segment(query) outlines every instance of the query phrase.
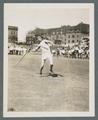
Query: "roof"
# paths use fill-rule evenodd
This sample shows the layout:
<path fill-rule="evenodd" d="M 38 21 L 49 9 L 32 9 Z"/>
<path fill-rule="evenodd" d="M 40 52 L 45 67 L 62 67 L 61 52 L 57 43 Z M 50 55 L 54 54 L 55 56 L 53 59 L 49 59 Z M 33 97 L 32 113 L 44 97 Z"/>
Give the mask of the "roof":
<path fill-rule="evenodd" d="M 16 26 L 8 26 L 8 29 L 14 30 L 18 30 L 18 27 Z"/>

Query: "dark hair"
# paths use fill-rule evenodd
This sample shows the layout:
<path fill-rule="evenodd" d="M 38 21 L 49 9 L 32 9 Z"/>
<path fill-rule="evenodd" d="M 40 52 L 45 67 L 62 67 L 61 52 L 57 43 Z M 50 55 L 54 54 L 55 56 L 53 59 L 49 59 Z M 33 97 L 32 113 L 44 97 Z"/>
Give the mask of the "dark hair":
<path fill-rule="evenodd" d="M 42 39 L 46 39 L 46 38 L 45 34 L 42 34 L 41 37 Z"/>

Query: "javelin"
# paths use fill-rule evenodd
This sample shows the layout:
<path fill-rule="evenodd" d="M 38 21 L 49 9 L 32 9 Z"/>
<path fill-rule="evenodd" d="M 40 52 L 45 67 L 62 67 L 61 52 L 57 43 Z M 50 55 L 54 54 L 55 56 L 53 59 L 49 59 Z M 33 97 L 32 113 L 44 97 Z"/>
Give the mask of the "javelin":
<path fill-rule="evenodd" d="M 15 67 L 18 65 L 27 54 L 28 53 L 29 53 L 31 49 L 30 47 L 29 51 L 26 52 L 20 59 L 16 64 Z"/>

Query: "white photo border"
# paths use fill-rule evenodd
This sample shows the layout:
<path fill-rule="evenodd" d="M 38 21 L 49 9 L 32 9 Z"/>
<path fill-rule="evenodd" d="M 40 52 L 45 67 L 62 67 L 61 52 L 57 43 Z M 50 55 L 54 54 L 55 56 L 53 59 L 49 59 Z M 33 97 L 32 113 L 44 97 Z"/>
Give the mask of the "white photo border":
<path fill-rule="evenodd" d="M 3 81 L 3 93 L 4 91 L 3 96 L 3 117 L 94 117 L 95 115 L 95 65 L 94 67 L 95 63 L 94 64 L 95 60 L 95 56 L 94 52 L 95 54 L 94 47 L 95 49 L 94 40 L 94 3 L 18 3 L 19 4 L 28 4 L 38 6 L 36 5 L 41 5 L 45 4 L 46 6 L 50 5 L 65 6 L 69 8 L 70 7 L 75 8 L 73 7 L 78 8 L 87 8 L 85 7 L 89 8 L 90 12 L 90 40 L 91 38 L 90 43 L 90 51 L 89 68 L 89 81 L 90 79 L 89 86 L 89 112 L 8 112 L 7 109 L 7 104 L 8 100 L 7 102 L 8 96 L 8 56 L 7 51 L 8 43 L 7 38 L 8 40 L 8 32 L 5 19 L 5 10 L 4 13 L 4 59 L 3 57 L 4 61 L 4 65 L 3 63 L 4 68 L 3 75 L 4 80 Z M 4 3 L 4 9 L 7 5 L 11 4 L 9 5 L 17 4 L 17 3 Z"/>

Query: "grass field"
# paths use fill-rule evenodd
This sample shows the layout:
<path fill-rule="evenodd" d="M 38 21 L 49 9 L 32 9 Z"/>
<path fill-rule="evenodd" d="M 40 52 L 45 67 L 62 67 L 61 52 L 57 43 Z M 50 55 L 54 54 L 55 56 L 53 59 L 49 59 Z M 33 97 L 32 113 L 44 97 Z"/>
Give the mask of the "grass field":
<path fill-rule="evenodd" d="M 60 112 L 79 111 L 88 111 L 89 109 L 89 61 L 87 60 L 74 59 L 70 59 L 62 57 L 56 58 L 58 57 L 54 57 L 54 71 L 59 74 L 63 75 L 65 77 L 59 77 L 61 76 L 55 77 L 50 77 L 52 76 L 46 77 L 42 77 L 39 75 L 39 71 L 41 60 L 41 56 L 40 55 L 36 55 L 28 54 L 22 61 L 19 65 L 15 67 L 16 62 L 21 58 L 21 56 L 11 55 L 8 56 L 8 83 L 8 107 L 9 111 L 12 107 L 15 111 L 24 112 L 32 112 L 37 111 L 35 112 L 42 111 L 48 112 L 46 111 L 52 111 L 56 112 L 56 111 Z M 43 72 L 44 76 L 45 75 L 47 74 L 49 70 L 49 65 L 47 61 Z"/>

